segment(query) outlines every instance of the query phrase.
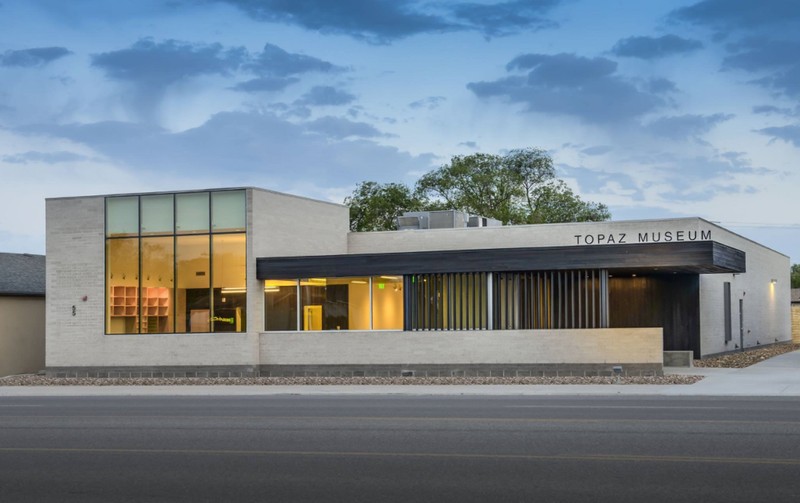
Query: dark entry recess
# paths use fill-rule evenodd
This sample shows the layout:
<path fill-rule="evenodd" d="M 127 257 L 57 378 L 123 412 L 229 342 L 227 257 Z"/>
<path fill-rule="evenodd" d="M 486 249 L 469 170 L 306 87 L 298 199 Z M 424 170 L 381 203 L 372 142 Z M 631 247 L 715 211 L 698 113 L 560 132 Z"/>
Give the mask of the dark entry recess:
<path fill-rule="evenodd" d="M 628 276 L 622 277 L 615 275 L 609 279 L 609 326 L 613 328 L 656 327 L 663 327 L 664 350 L 692 350 L 695 358 L 700 358 L 699 276 L 695 274 L 671 274 L 667 275 Z"/>

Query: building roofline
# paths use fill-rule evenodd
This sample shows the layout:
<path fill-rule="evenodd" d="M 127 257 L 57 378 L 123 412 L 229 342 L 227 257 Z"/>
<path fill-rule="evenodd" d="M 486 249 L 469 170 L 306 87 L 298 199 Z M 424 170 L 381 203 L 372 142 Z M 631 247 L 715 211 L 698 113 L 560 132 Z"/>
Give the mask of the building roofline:
<path fill-rule="evenodd" d="M 46 198 L 45 201 L 54 200 L 64 200 L 90 198 L 122 197 L 146 195 L 183 194 L 188 193 L 229 191 L 242 190 L 249 190 L 289 197 L 320 203 L 333 205 L 339 207 L 347 207 L 343 204 L 283 192 L 251 186 L 240 186 L 238 187 L 222 187 L 204 188 L 181 190 L 172 190 L 137 192 L 98 194 L 92 194 L 76 196 L 67 196 Z"/>

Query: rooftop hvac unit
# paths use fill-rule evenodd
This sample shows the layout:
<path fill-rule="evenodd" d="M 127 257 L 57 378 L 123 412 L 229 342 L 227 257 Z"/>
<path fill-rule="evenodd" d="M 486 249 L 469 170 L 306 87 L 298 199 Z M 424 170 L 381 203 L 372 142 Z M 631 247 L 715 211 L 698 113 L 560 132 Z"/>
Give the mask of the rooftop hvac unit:
<path fill-rule="evenodd" d="M 467 226 L 470 227 L 490 227 L 501 226 L 502 222 L 498 220 L 490 218 L 477 216 L 470 216 Z"/>
<path fill-rule="evenodd" d="M 434 229 L 461 228 L 466 226 L 467 216 L 463 212 L 455 210 L 442 210 L 440 211 L 433 211 L 429 212 L 430 216 L 430 228 Z"/>
<path fill-rule="evenodd" d="M 397 226 L 398 230 L 408 230 L 425 229 L 429 228 L 429 218 L 427 212 L 408 212 L 397 218 Z"/>

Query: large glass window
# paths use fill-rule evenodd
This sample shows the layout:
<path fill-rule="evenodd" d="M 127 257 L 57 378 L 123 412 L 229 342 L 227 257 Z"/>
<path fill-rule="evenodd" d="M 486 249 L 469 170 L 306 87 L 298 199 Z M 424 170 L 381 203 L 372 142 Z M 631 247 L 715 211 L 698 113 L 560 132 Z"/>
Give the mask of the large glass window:
<path fill-rule="evenodd" d="M 329 330 L 403 329 L 403 299 L 402 276 L 377 276 L 375 277 L 309 278 L 297 280 L 265 280 L 265 329 L 269 331 L 303 330 L 308 331 Z"/>
<path fill-rule="evenodd" d="M 246 228 L 245 195 L 245 191 L 226 191 L 222 192 L 213 192 L 211 197 L 212 217 L 212 228 L 213 232 L 243 232 Z"/>
<path fill-rule="evenodd" d="M 106 201 L 106 232 L 107 236 L 137 236 L 139 232 L 139 214 L 138 197 L 133 196 L 129 197 L 122 197 L 108 198 Z"/>
<path fill-rule="evenodd" d="M 246 277 L 245 190 L 113 197 L 106 198 L 106 235 L 107 333 L 237 332 L 246 330 Z M 213 218 L 219 223 L 212 238 L 209 201 L 218 205 Z"/>
<path fill-rule="evenodd" d="M 205 192 L 199 193 L 176 194 L 176 232 L 179 234 L 194 233 L 209 233 L 209 194 Z"/>
<path fill-rule="evenodd" d="M 265 318 L 265 330 L 270 331 L 292 331 L 297 330 L 298 313 L 297 294 L 298 289 L 296 280 L 267 280 L 265 283 L 265 310 L 267 314 Z"/>
<path fill-rule="evenodd" d="M 138 293 L 139 252 L 138 245 L 138 239 L 134 238 L 108 240 L 106 247 L 106 280 L 108 291 L 107 307 L 108 311 L 107 322 L 107 332 L 116 334 L 133 333 L 138 333 L 139 298 Z"/>
<path fill-rule="evenodd" d="M 172 234 L 174 225 L 174 200 L 172 194 L 161 195 L 141 196 L 141 231 L 142 235 L 164 234 Z"/>
<path fill-rule="evenodd" d="M 403 280 L 402 276 L 377 276 L 372 278 L 372 307 L 373 329 L 378 330 L 403 330 Z"/>
<path fill-rule="evenodd" d="M 198 236 L 177 236 L 176 241 L 176 265 L 177 277 L 176 288 L 177 332 L 211 332 L 210 271 L 210 248 L 208 234 Z"/>
<path fill-rule="evenodd" d="M 212 237 L 212 276 L 214 300 L 213 304 L 214 313 L 212 320 L 213 332 L 239 332 L 247 330 L 245 316 L 246 308 L 246 234 L 238 233 L 236 234 L 219 234 Z"/>
<path fill-rule="evenodd" d="M 150 237 L 141 239 L 141 289 L 140 294 L 141 316 L 141 333 L 170 333 L 174 331 L 174 314 L 171 308 L 174 304 L 172 299 L 174 283 L 174 246 L 173 237 Z"/>

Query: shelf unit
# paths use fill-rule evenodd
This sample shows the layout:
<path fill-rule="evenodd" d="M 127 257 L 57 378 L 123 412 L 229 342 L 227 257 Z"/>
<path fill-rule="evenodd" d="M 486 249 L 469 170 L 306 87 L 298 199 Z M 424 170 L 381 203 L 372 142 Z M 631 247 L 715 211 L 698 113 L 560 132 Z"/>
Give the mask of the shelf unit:
<path fill-rule="evenodd" d="M 141 293 L 141 330 L 139 330 L 140 313 L 139 294 L 139 288 L 135 286 L 110 286 L 109 306 L 112 326 L 116 325 L 121 333 L 151 333 L 166 332 L 168 328 L 170 304 L 170 289 L 166 287 L 143 287 Z"/>

